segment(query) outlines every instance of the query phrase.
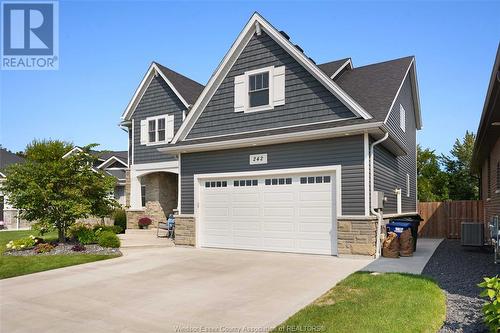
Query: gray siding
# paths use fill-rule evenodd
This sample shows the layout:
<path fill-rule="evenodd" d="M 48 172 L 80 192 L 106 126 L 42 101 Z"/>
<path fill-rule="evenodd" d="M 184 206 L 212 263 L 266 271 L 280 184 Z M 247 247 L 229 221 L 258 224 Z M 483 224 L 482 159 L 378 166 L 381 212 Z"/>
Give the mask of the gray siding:
<path fill-rule="evenodd" d="M 364 215 L 364 175 L 363 171 L 364 149 L 362 136 L 352 136 L 339 138 L 292 143 L 249 148 L 182 154 L 181 159 L 181 209 L 184 214 L 194 214 L 194 174 L 233 172 L 265 170 L 334 165 L 342 165 L 342 205 L 343 215 Z M 268 153 L 268 164 L 262 165 L 249 165 L 249 154 Z"/>
<path fill-rule="evenodd" d="M 318 81 L 310 74 L 269 36 L 263 32 L 260 37 L 254 36 L 247 45 L 210 101 L 190 132 L 187 138 L 192 139 L 218 135 L 233 134 L 247 131 L 268 129 L 283 126 L 295 125 L 354 117 L 353 113 L 334 96 Z M 246 71 L 262 68 L 270 66 L 286 66 L 285 81 L 285 105 L 276 107 L 272 110 L 250 113 L 234 112 L 234 77 L 242 74 Z"/>
<path fill-rule="evenodd" d="M 151 116 L 157 116 L 167 114 L 174 114 L 174 127 L 176 132 L 181 125 L 182 121 L 182 112 L 185 108 L 184 106 L 175 94 L 161 77 L 157 75 L 152 81 L 139 102 L 132 117 L 134 121 L 134 164 L 161 162 L 176 160 L 175 156 L 168 155 L 158 152 L 157 149 L 167 145 L 162 145 L 148 146 L 140 144 L 140 121 Z"/>
<path fill-rule="evenodd" d="M 416 182 L 416 127 L 411 88 L 411 82 L 407 78 L 402 88 L 388 119 L 388 124 L 391 128 L 391 132 L 398 136 L 401 142 L 405 144 L 408 149 L 408 155 L 397 157 L 384 148 L 378 145 L 375 150 L 375 172 L 374 176 L 375 180 L 375 190 L 383 191 L 388 200 L 385 205 L 385 213 L 397 213 L 397 198 L 394 192 L 396 188 L 402 188 L 402 212 L 413 212 L 417 211 L 416 202 L 417 191 Z M 406 132 L 403 132 L 399 126 L 399 105 L 402 104 L 406 112 Z M 410 196 L 407 198 L 406 174 L 410 174 Z M 392 123 L 389 122 L 392 118 Z"/>

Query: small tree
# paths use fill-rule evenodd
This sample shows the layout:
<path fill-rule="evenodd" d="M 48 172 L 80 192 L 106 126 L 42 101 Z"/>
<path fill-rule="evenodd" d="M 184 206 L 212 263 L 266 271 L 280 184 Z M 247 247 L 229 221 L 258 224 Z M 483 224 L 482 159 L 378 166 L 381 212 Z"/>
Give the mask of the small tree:
<path fill-rule="evenodd" d="M 449 195 L 451 200 L 477 200 L 479 196 L 479 178 L 473 174 L 471 167 L 473 150 L 475 138 L 474 133 L 467 131 L 464 136 L 463 140 L 456 139 L 449 156 L 442 155 L 441 159 L 448 174 L 449 184 Z"/>
<path fill-rule="evenodd" d="M 417 160 L 418 192 L 418 199 L 423 202 L 434 201 L 443 201 L 448 199 L 448 176 L 445 172 L 441 170 L 440 163 L 440 158 L 436 155 L 435 151 L 428 148 L 424 149 L 419 145 L 417 147 Z"/>
<path fill-rule="evenodd" d="M 83 151 L 64 158 L 65 154 L 74 147 L 69 143 L 55 140 L 39 141 L 35 140 L 26 147 L 26 163 L 12 165 L 6 169 L 6 179 L 2 186 L 2 191 L 7 195 L 9 203 L 21 210 L 21 217 L 29 221 L 37 221 L 50 225 L 58 230 L 59 241 L 64 242 L 66 238 L 66 230 L 78 219 L 96 215 L 101 216 L 119 205 L 110 194 L 113 190 L 115 183 L 115 179 L 93 169 L 92 166 L 96 159 L 90 153 L 90 149 L 97 145 L 84 146 Z"/>

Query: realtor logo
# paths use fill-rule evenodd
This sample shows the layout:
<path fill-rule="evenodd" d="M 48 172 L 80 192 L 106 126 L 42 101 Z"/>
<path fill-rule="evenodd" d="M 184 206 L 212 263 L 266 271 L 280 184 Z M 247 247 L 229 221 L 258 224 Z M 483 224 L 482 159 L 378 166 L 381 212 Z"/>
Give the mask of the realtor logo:
<path fill-rule="evenodd" d="M 5 70 L 58 70 L 58 3 L 54 1 L 6 1 L 2 3 L 2 55 L 1 68 Z"/>

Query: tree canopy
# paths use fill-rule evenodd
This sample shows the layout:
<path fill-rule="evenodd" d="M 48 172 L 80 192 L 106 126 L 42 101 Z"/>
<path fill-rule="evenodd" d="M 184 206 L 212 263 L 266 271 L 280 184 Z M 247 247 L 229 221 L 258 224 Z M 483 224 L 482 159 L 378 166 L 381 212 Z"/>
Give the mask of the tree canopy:
<path fill-rule="evenodd" d="M 78 219 L 93 216 L 104 216 L 109 214 L 118 204 L 111 195 L 116 181 L 114 178 L 91 168 L 95 159 L 89 150 L 97 145 L 88 145 L 78 152 L 64 158 L 62 157 L 73 148 L 72 144 L 66 142 L 54 140 L 47 140 L 39 141 L 35 140 L 27 146 L 25 151 L 26 161 L 22 164 L 13 164 L 6 169 L 6 179 L 2 185 L 2 190 L 7 196 L 9 203 L 21 210 L 20 216 L 29 221 L 35 221 L 49 225 L 57 229 L 59 233 L 59 240 L 64 242 L 67 229 Z"/>

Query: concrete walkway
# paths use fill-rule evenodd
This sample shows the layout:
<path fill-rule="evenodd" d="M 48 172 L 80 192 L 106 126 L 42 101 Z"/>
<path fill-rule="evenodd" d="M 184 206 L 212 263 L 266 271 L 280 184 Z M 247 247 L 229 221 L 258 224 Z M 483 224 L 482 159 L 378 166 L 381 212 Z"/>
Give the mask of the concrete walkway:
<path fill-rule="evenodd" d="M 363 268 L 364 271 L 385 272 L 393 272 L 417 274 L 421 274 L 425 266 L 438 246 L 442 241 L 442 239 L 428 239 L 424 238 L 417 240 L 417 250 L 412 257 L 401 257 L 397 259 L 381 257 Z"/>
<path fill-rule="evenodd" d="M 258 332 L 274 327 L 321 295 L 348 275 L 366 266 L 372 259 L 342 258 L 326 256 L 173 247 L 161 248 L 134 248 L 124 249 L 124 257 L 33 274 L 0 281 L 0 332 L 173 332 L 187 329 L 191 332 L 201 331 L 202 327 L 218 330 L 233 327 Z"/>
<path fill-rule="evenodd" d="M 157 237 L 157 232 L 156 228 L 152 229 L 127 229 L 124 234 L 119 234 L 118 236 L 121 241 L 121 248 L 133 248 L 156 247 L 171 247 L 175 245 L 172 240 L 168 238 L 164 237 Z M 163 236 L 167 233 L 163 230 L 160 230 L 160 236 Z"/>

